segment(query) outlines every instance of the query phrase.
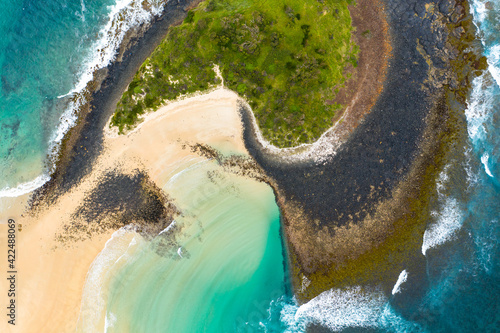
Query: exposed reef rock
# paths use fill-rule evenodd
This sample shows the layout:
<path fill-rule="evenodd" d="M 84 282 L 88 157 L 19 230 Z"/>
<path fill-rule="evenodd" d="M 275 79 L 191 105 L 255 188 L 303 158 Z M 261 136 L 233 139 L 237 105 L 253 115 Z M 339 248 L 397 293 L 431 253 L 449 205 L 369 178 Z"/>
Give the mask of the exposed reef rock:
<path fill-rule="evenodd" d="M 89 237 L 111 230 L 116 230 L 125 226 L 129 226 L 145 237 L 155 236 L 171 224 L 175 217 L 181 213 L 166 195 L 152 182 L 144 171 L 134 170 L 132 174 L 126 174 L 117 169 L 110 171 L 102 176 L 94 188 L 86 195 L 81 204 L 72 215 L 72 220 L 71 224 L 63 226 L 63 231 L 55 237 L 62 242 L 74 241 Z"/>
<path fill-rule="evenodd" d="M 257 138 L 248 108 L 241 106 L 241 113 L 245 123 L 245 137 L 247 148 L 272 180 L 281 210 L 291 263 L 294 288 L 299 301 L 305 302 L 328 288 L 355 285 L 381 285 L 388 294 L 403 265 L 414 265 L 423 260 L 420 249 L 433 198 L 436 177 L 453 151 L 463 143 L 465 126 L 463 113 L 472 78 L 485 68 L 484 58 L 480 57 L 480 46 L 475 40 L 475 31 L 466 1 L 447 0 L 431 2 L 419 0 L 388 0 L 385 5 L 391 32 L 393 52 L 383 90 L 374 106 L 339 149 L 316 162 L 312 160 L 294 162 L 267 152 Z"/>
<path fill-rule="evenodd" d="M 364 103 L 358 103 L 357 121 L 349 122 L 340 120 L 336 128 L 343 131 L 322 137 L 316 149 L 305 153 L 302 148 L 281 155 L 264 147 L 258 138 L 250 108 L 241 103 L 240 111 L 244 124 L 244 137 L 247 148 L 254 160 L 237 157 L 224 159 L 212 148 L 198 145 L 190 148 L 204 156 L 214 158 L 228 170 L 265 181 L 273 187 L 282 213 L 282 224 L 292 271 L 291 276 L 298 301 L 304 302 L 333 287 L 378 285 L 389 294 L 402 268 L 410 268 L 417 273 L 423 260 L 420 249 L 431 207 L 435 199 L 435 179 L 449 160 L 457 159 L 466 136 L 463 113 L 472 78 L 487 66 L 481 55 L 466 0 L 381 0 L 391 36 L 392 55 L 386 69 L 377 70 L 375 75 L 350 88 L 359 89 L 385 74 L 384 83 L 361 93 L 345 92 L 354 99 Z M 101 153 L 104 127 L 123 92 L 140 66 L 165 35 L 170 25 L 181 22 L 188 8 L 197 4 L 200 0 L 168 1 L 164 13 L 149 26 L 140 28 L 125 41 L 117 61 L 95 75 L 87 90 L 88 102 L 82 108 L 77 125 L 67 134 L 62 145 L 56 170 L 50 182 L 33 197 L 32 205 L 50 202 L 76 185 L 90 172 L 96 157 Z M 147 180 L 146 175 L 111 174 L 87 198 L 97 207 L 81 206 L 78 215 L 80 220 L 99 229 L 114 212 L 115 228 L 130 219 L 137 220 L 151 228 L 164 227 L 177 212 Z M 166 255 L 176 248 L 174 240 L 158 251 Z M 418 273 L 410 276 L 408 282 L 418 290 Z M 376 38 L 376 31 L 361 31 L 365 38 Z M 128 202 L 130 194 L 122 188 L 138 194 L 137 201 Z M 378 99 L 364 98 L 365 94 L 375 92 Z M 359 0 L 358 4 L 369 4 L 372 0 Z M 107 191 L 111 188 L 119 189 L 114 195 Z M 362 71 L 353 77 L 362 78 Z"/>
<path fill-rule="evenodd" d="M 77 124 L 66 133 L 59 150 L 55 169 L 49 182 L 35 192 L 31 199 L 30 207 L 35 208 L 41 204 L 54 202 L 60 194 L 64 193 L 80 182 L 83 177 L 89 173 L 96 158 L 102 150 L 103 136 L 103 130 L 109 118 L 115 110 L 117 102 L 139 68 L 165 36 L 170 26 L 181 23 L 186 16 L 188 11 L 201 2 L 201 0 L 174 0 L 166 3 L 162 14 L 156 17 L 150 22 L 134 28 L 127 33 L 119 48 L 115 61 L 105 68 L 95 72 L 93 80 L 89 82 L 82 95 L 73 97 L 85 101 L 77 112 L 78 118 Z"/>
<path fill-rule="evenodd" d="M 326 103 L 337 103 L 344 106 L 332 120 L 330 128 L 313 144 L 305 144 L 295 147 L 280 149 L 267 143 L 259 131 L 255 133 L 262 144 L 258 147 L 269 159 L 274 158 L 280 163 L 293 162 L 309 160 L 316 162 L 325 162 L 346 141 L 352 131 L 359 125 L 375 103 L 383 88 L 388 64 L 392 49 L 389 40 L 389 26 L 385 17 L 385 11 L 383 2 L 378 0 L 358 0 L 355 5 L 349 6 L 353 27 L 352 38 L 363 52 L 358 53 L 357 67 L 348 67 L 344 70 L 352 76 L 343 86 L 336 87 L 339 91 L 334 100 L 327 100 Z"/>

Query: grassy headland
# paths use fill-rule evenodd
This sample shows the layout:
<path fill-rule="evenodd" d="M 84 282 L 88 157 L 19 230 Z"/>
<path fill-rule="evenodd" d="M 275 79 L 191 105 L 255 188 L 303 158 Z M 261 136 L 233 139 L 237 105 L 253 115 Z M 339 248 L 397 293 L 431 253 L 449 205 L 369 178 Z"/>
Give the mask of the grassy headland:
<path fill-rule="evenodd" d="M 189 12 L 184 22 L 179 26 L 171 28 L 167 36 L 141 67 L 118 104 L 110 125 L 119 127 L 120 132 L 133 127 L 140 115 L 147 111 L 154 111 L 167 100 L 173 100 L 181 95 L 208 89 L 220 83 L 213 66 L 218 64 L 226 86 L 244 96 L 252 107 L 263 136 L 276 146 L 287 147 L 315 141 L 326 129 L 332 126 L 332 119 L 342 106 L 332 102 L 339 88 L 347 79 L 344 69 L 349 65 L 356 66 L 358 48 L 351 40 L 351 18 L 347 6 L 354 0 L 279 0 L 275 1 L 253 0 L 210 0 L 202 3 L 195 9 Z"/>

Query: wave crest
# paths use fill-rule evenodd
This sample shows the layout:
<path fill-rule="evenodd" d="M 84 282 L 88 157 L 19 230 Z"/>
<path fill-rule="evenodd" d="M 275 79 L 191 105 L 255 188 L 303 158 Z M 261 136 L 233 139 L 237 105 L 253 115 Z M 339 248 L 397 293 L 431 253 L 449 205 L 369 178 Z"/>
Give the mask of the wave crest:
<path fill-rule="evenodd" d="M 151 21 L 153 17 L 160 15 L 163 11 L 166 1 L 158 0 L 117 0 L 116 4 L 109 7 L 109 12 L 106 23 L 99 33 L 97 39 L 93 44 L 89 55 L 82 65 L 73 89 L 66 94 L 57 97 L 60 98 L 71 98 L 67 108 L 60 117 L 57 128 L 52 134 L 49 141 L 49 159 L 51 166 L 47 173 L 50 174 L 54 172 L 56 159 L 64 135 L 75 125 L 78 117 L 78 112 L 83 105 L 88 102 L 87 84 L 92 81 L 96 71 L 106 67 L 115 60 L 118 50 L 128 31 L 133 28 Z M 31 181 L 19 185 L 15 188 L 5 188 L 0 190 L 0 197 L 15 197 L 29 193 L 42 186 L 51 178 L 44 174 Z M 86 9 L 82 0 L 82 16 Z"/>
<path fill-rule="evenodd" d="M 25 183 L 20 184 L 14 188 L 7 187 L 1 190 L 0 191 L 0 198 L 7 197 L 17 197 L 29 193 L 38 188 L 44 185 L 50 178 L 47 174 L 42 174 L 33 180 Z"/>
<path fill-rule="evenodd" d="M 368 291 L 364 290 L 360 287 L 354 287 L 343 290 L 337 289 L 328 290 L 322 293 L 307 303 L 299 307 L 295 316 L 296 320 L 303 318 L 310 322 L 319 324 L 335 331 L 350 327 L 377 327 L 380 316 L 381 317 L 383 308 L 387 300 L 381 291 Z"/>

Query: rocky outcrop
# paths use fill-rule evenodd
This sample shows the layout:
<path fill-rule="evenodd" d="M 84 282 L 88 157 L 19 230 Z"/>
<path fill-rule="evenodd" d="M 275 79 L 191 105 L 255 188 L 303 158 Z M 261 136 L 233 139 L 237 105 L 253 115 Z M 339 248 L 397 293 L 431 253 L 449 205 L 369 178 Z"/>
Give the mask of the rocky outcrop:
<path fill-rule="evenodd" d="M 120 46 L 115 61 L 105 68 L 95 72 L 93 80 L 88 84 L 82 95 L 74 98 L 82 98 L 84 102 L 78 111 L 78 119 L 76 125 L 67 132 L 62 142 L 57 156 L 56 167 L 52 173 L 50 181 L 32 195 L 30 206 L 34 209 L 41 204 L 53 202 L 60 194 L 64 193 L 80 182 L 81 179 L 91 171 L 93 162 L 102 150 L 103 130 L 108 120 L 115 110 L 117 102 L 141 65 L 166 35 L 170 26 L 181 23 L 186 16 L 188 11 L 201 2 L 201 0 L 174 0 L 166 3 L 162 14 L 156 17 L 150 22 L 134 28 L 127 33 Z"/>
<path fill-rule="evenodd" d="M 243 117 L 246 121 L 245 138 L 249 151 L 273 181 L 283 219 L 283 227 L 287 240 L 295 291 L 299 301 L 306 301 L 327 289 L 355 284 L 375 284 L 379 285 L 396 280 L 403 262 L 408 265 L 422 259 L 419 251 L 429 212 L 436 176 L 455 141 L 462 138 L 465 103 L 471 80 L 485 65 L 474 36 L 475 32 L 466 1 L 447 0 L 430 2 L 419 0 L 387 0 L 385 8 L 390 27 L 393 58 L 389 62 L 384 88 L 377 101 L 358 127 L 350 133 L 346 141 L 334 152 L 328 152 L 320 158 L 292 162 L 267 153 L 256 137 L 249 115 L 249 110 L 242 106 Z"/>

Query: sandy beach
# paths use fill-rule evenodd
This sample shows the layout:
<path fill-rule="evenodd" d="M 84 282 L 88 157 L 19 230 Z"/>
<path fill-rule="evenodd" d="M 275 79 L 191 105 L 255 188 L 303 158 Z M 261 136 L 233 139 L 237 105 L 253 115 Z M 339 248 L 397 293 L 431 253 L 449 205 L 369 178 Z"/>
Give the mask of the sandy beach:
<path fill-rule="evenodd" d="M 159 110 L 146 116 L 143 122 L 127 135 L 117 135 L 115 130 L 105 127 L 102 150 L 92 164 L 92 171 L 48 207 L 38 207 L 34 216 L 23 214 L 29 195 L 5 201 L 9 207 L 1 213 L 6 217 L 13 218 L 23 227 L 17 234 L 17 251 L 16 264 L 18 273 L 16 307 L 16 326 L 8 325 L 4 320 L 0 325 L 0 332 L 75 332 L 81 305 L 82 293 L 89 268 L 115 230 L 111 229 L 92 236 L 87 235 L 88 230 L 81 230 L 80 235 L 72 235 L 63 242 L 55 239 L 64 234 L 64 228 L 76 222 L 74 213 L 107 172 L 117 170 L 124 174 L 132 174 L 136 170 L 144 170 L 158 187 L 162 188 L 172 176 L 192 165 L 206 159 L 185 146 L 199 143 L 225 150 L 247 154 L 242 136 L 242 125 L 239 113 L 238 95 L 226 89 L 220 88 L 211 92 L 186 98 L 170 103 Z M 6 243 L 7 225 L 0 224 L 0 242 Z M 7 281 L 3 278 L 0 283 L 2 290 L 7 290 Z M 75 145 L 76 150 L 92 149 L 84 146 Z M 306 152 L 307 157 L 318 152 L 313 149 Z M 377 38 L 365 41 L 369 44 L 375 42 Z M 303 154 L 297 154 L 295 158 L 304 159 Z M 324 140 L 320 140 L 314 147 L 321 146 Z M 3 260 L 0 267 L 6 271 Z M 354 81 L 363 82 L 364 77 Z M 280 155 L 286 151 L 278 149 Z M 382 56 L 379 61 L 386 62 Z M 71 241 L 72 237 L 81 239 Z M 1 299 L 7 301 L 5 294 Z"/>
<path fill-rule="evenodd" d="M 243 153 L 245 149 L 242 139 L 241 121 L 237 111 L 237 94 L 221 88 L 209 93 L 187 98 L 167 105 L 154 113 L 147 115 L 144 121 L 132 132 L 125 135 L 115 136 L 112 131 L 106 131 L 103 152 L 97 159 L 90 174 L 71 190 L 58 198 L 57 202 L 49 207 L 40 207 L 34 216 L 9 215 L 22 225 L 22 231 L 17 231 L 16 246 L 16 267 L 17 271 L 16 300 L 16 326 L 8 325 L 4 320 L 0 325 L 0 332 L 74 332 L 79 315 L 82 291 L 87 273 L 93 261 L 102 249 L 114 230 L 106 230 L 96 237 L 87 238 L 85 234 L 80 235 L 84 240 L 60 242 L 55 238 L 64 232 L 64 227 L 76 222 L 73 214 L 106 171 L 118 168 L 123 174 L 138 169 L 145 170 L 155 184 L 160 188 L 174 175 L 183 169 L 204 159 L 197 153 L 190 150 L 186 145 L 199 143 Z M 7 226 L 2 223 L 0 232 L 2 244 L 6 244 Z M 1 279 L 0 286 L 2 290 L 8 290 L 7 279 Z M 2 270 L 6 271 L 6 260 L 2 260 Z M 6 295 L 2 294 L 2 304 L 6 304 Z"/>

